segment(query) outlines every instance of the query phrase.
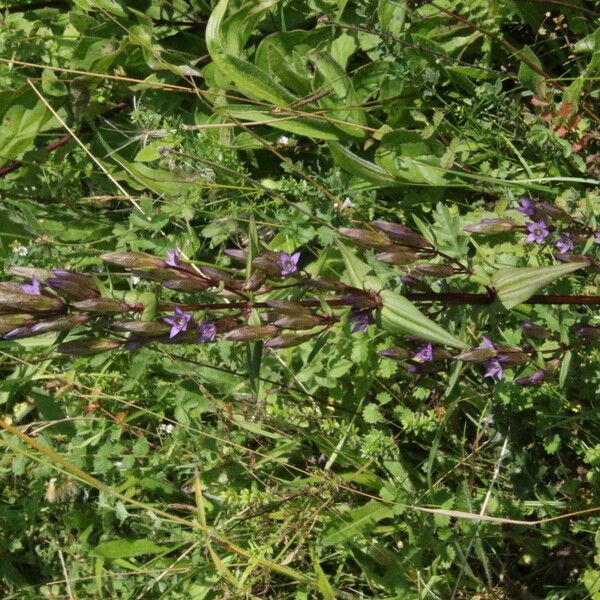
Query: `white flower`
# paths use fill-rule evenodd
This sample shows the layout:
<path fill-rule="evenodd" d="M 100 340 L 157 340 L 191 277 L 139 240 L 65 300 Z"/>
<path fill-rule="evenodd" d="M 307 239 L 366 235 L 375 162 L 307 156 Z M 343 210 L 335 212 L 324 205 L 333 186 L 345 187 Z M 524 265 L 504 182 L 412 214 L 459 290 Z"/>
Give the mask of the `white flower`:
<path fill-rule="evenodd" d="M 132 276 L 131 278 L 131 282 L 133 286 L 137 285 L 140 281 L 140 277 L 136 276 Z"/>
<path fill-rule="evenodd" d="M 277 144 L 281 145 L 283 146 L 288 145 L 290 140 L 288 136 L 282 135 L 277 138 Z"/>
<path fill-rule="evenodd" d="M 21 257 L 27 256 L 28 252 L 28 248 L 24 246 L 17 246 L 14 251 L 18 256 L 23 256 Z"/>
<path fill-rule="evenodd" d="M 159 425 L 159 430 L 163 431 L 167 434 L 171 434 L 174 429 L 174 425 L 169 423 L 163 423 Z"/>
<path fill-rule="evenodd" d="M 116 461 L 113 463 L 114 467 L 121 469 L 119 468 L 123 468 L 124 465 L 122 461 Z"/>

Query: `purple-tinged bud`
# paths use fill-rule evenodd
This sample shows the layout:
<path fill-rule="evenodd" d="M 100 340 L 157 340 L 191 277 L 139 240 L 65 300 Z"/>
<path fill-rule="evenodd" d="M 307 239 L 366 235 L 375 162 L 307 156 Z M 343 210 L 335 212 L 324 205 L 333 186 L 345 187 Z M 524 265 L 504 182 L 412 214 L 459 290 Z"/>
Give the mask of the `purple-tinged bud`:
<path fill-rule="evenodd" d="M 556 259 L 562 262 L 569 263 L 586 263 L 587 266 L 591 266 L 595 263 L 590 257 L 573 253 L 558 253 L 553 255 Z"/>
<path fill-rule="evenodd" d="M 522 328 L 525 333 L 531 337 L 538 339 L 545 339 L 550 336 L 550 332 L 544 327 L 540 325 L 535 324 L 530 321 L 524 321 L 522 324 Z"/>
<path fill-rule="evenodd" d="M 252 265 L 255 269 L 260 270 L 265 272 L 271 276 L 281 276 L 281 270 L 277 262 L 279 257 L 278 253 L 273 253 L 269 252 L 269 253 L 261 255 L 257 257 L 252 261 Z"/>
<path fill-rule="evenodd" d="M 8 332 L 9 333 L 4 334 L 3 338 L 8 340 L 13 339 L 17 339 L 27 337 L 34 335 L 30 327 L 24 326 L 26 327 L 19 327 Z"/>
<path fill-rule="evenodd" d="M 171 328 L 170 324 L 160 321 L 150 321 L 146 322 L 142 321 L 125 321 L 123 322 L 116 322 L 111 325 L 111 329 L 118 331 L 123 331 L 150 336 L 158 336 L 167 334 Z"/>
<path fill-rule="evenodd" d="M 573 330 L 576 335 L 586 340 L 595 340 L 600 338 L 600 327 L 595 327 L 584 324 L 573 325 Z"/>
<path fill-rule="evenodd" d="M 226 285 L 235 285 L 240 283 L 234 278 L 228 274 L 218 269 L 212 267 L 206 266 L 202 266 L 198 268 L 202 276 L 213 283 L 213 285 L 218 285 L 222 282 Z"/>
<path fill-rule="evenodd" d="M 17 328 L 25 327 L 33 325 L 35 322 L 35 318 L 32 314 L 18 314 L 0 315 L 0 335 L 11 331 Z"/>
<path fill-rule="evenodd" d="M 240 321 L 238 318 L 230 316 L 224 316 L 212 322 L 216 325 L 217 333 L 225 333 L 230 331 L 240 326 Z"/>
<path fill-rule="evenodd" d="M 454 270 L 451 266 L 438 264 L 431 264 L 423 264 L 417 265 L 411 269 L 411 273 L 419 275 L 439 278 L 443 278 L 451 276 L 454 274 Z"/>
<path fill-rule="evenodd" d="M 378 354 L 382 356 L 393 360 L 400 361 L 404 360 L 410 357 L 411 353 L 407 350 L 403 348 L 395 347 L 384 349 L 379 351 Z"/>
<path fill-rule="evenodd" d="M 413 252 L 386 252 L 377 254 L 376 258 L 380 261 L 385 263 L 394 265 L 399 266 L 410 264 L 415 262 L 419 258 L 417 254 Z"/>
<path fill-rule="evenodd" d="M 248 254 L 246 250 L 234 249 L 224 249 L 224 253 L 233 259 L 241 263 L 246 264 Z"/>
<path fill-rule="evenodd" d="M 404 275 L 399 278 L 407 287 L 413 288 L 423 292 L 432 292 L 432 288 L 424 282 L 415 278 L 410 275 Z"/>
<path fill-rule="evenodd" d="M 47 332 L 62 331 L 67 331 L 76 327 L 89 321 L 90 317 L 86 315 L 68 315 L 54 319 L 43 321 L 37 323 L 31 327 L 32 333 L 37 334 L 42 334 Z"/>
<path fill-rule="evenodd" d="M 152 255 L 140 252 L 124 252 L 122 253 L 106 253 L 101 255 L 100 258 L 106 262 L 120 266 L 126 269 L 139 269 L 137 270 L 160 269 L 166 267 L 167 265 L 166 261 Z"/>
<path fill-rule="evenodd" d="M 337 230 L 342 236 L 368 248 L 387 248 L 392 246 L 392 240 L 386 236 L 380 233 L 374 231 L 363 229 L 346 228 L 342 227 Z"/>
<path fill-rule="evenodd" d="M 532 386 L 537 385 L 543 381 L 550 373 L 543 369 L 539 369 L 529 376 L 524 377 L 520 377 L 515 380 L 515 383 L 522 386 Z"/>
<path fill-rule="evenodd" d="M 566 212 L 562 209 L 552 204 L 541 202 L 536 204 L 536 213 L 544 217 L 549 217 L 549 218 L 568 222 L 574 219 Z"/>
<path fill-rule="evenodd" d="M 503 365 L 507 365 L 508 366 L 513 365 L 524 364 L 530 362 L 531 358 L 527 353 L 517 350 L 511 350 L 513 351 L 499 352 L 497 356 L 497 360 Z"/>
<path fill-rule="evenodd" d="M 292 334 L 284 334 L 271 339 L 265 342 L 265 347 L 273 349 L 282 349 L 297 346 L 320 334 L 320 332 L 314 332 L 316 333 Z"/>
<path fill-rule="evenodd" d="M 300 304 L 292 301 L 278 300 L 270 300 L 265 302 L 269 307 L 275 310 L 280 313 L 291 315 L 306 314 L 310 314 L 308 309 Z"/>
<path fill-rule="evenodd" d="M 56 351 L 62 354 L 77 356 L 94 355 L 109 351 L 123 346 L 125 342 L 121 340 L 106 338 L 81 338 L 73 341 L 60 344 L 56 347 Z"/>
<path fill-rule="evenodd" d="M 407 246 L 418 248 L 426 248 L 431 246 L 430 242 L 424 237 L 420 235 L 408 228 L 402 225 L 379 220 L 371 222 L 371 225 Z"/>
<path fill-rule="evenodd" d="M 267 278 L 266 272 L 259 270 L 254 270 L 246 281 L 243 285 L 243 290 L 248 291 L 254 291 L 258 290 Z"/>
<path fill-rule="evenodd" d="M 336 291 L 341 292 L 346 291 L 352 289 L 347 285 L 343 283 L 329 278 L 320 277 L 318 278 L 309 279 L 304 282 L 306 287 L 312 287 L 316 289 L 328 291 Z"/>
<path fill-rule="evenodd" d="M 46 285 L 56 291 L 61 292 L 68 296 L 70 299 L 79 300 L 94 298 L 98 297 L 100 293 L 95 281 L 89 276 L 62 270 L 53 270 L 54 277 L 50 277 L 45 280 Z"/>
<path fill-rule="evenodd" d="M 343 295 L 340 299 L 345 303 L 353 307 L 353 309 L 370 308 L 374 308 L 378 307 L 378 302 L 375 296 L 367 292 L 358 289 L 351 293 Z"/>
<path fill-rule="evenodd" d="M 279 328 L 286 329 L 299 330 L 310 329 L 323 323 L 323 319 L 317 316 L 309 314 L 299 314 L 297 315 L 285 315 L 277 319 L 273 324 Z"/>
<path fill-rule="evenodd" d="M 0 282 L 0 292 L 15 294 L 22 294 L 23 292 L 22 287 L 21 289 L 21 284 L 14 282 Z"/>
<path fill-rule="evenodd" d="M 483 348 L 479 347 L 462 353 L 454 357 L 458 360 L 468 362 L 484 362 L 493 358 L 498 354 L 495 350 L 487 348 Z"/>
<path fill-rule="evenodd" d="M 236 341 L 253 342 L 262 340 L 276 336 L 278 329 L 275 325 L 266 325 L 262 326 L 244 326 L 230 331 L 224 335 L 224 339 L 230 341 Z"/>
<path fill-rule="evenodd" d="M 9 268 L 9 272 L 14 275 L 21 278 L 31 280 L 35 279 L 39 281 L 43 281 L 48 278 L 52 276 L 52 272 L 48 270 L 44 269 L 27 267 L 19 266 L 13 266 Z"/>
<path fill-rule="evenodd" d="M 73 307 L 80 311 L 98 314 L 115 314 L 129 311 L 133 309 L 126 303 L 110 298 L 95 298 L 73 303 Z"/>
<path fill-rule="evenodd" d="M 209 282 L 196 279 L 175 279 L 173 280 L 163 281 L 161 286 L 174 290 L 186 292 L 200 292 L 209 289 L 213 285 Z"/>
<path fill-rule="evenodd" d="M 34 312 L 57 312 L 64 310 L 64 303 L 60 298 L 41 295 L 32 295 L 21 293 L 0 292 L 0 312 L 19 312 L 23 311 Z"/>
<path fill-rule="evenodd" d="M 513 231 L 520 227 L 516 222 L 508 218 L 499 218 L 495 219 L 483 219 L 478 223 L 466 226 L 462 229 L 467 232 L 481 234 L 498 234 Z"/>

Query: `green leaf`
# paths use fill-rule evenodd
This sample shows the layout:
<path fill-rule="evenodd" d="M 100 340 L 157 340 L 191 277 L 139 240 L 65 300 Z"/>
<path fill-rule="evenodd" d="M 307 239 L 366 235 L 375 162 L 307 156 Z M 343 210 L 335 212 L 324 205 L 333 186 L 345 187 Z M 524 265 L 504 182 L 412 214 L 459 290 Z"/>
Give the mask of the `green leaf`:
<path fill-rule="evenodd" d="M 526 301 L 538 290 L 565 275 L 573 272 L 581 268 L 585 268 L 589 264 L 582 262 L 568 263 L 546 267 L 530 267 L 505 269 L 497 271 L 492 280 L 492 284 L 497 294 L 498 299 L 504 308 L 510 309 Z"/>
<path fill-rule="evenodd" d="M 363 506 L 345 513 L 342 517 L 332 522 L 325 530 L 322 542 L 323 546 L 328 546 L 342 543 L 352 537 L 362 533 L 373 527 L 376 523 L 382 520 L 393 516 L 393 511 L 387 506 L 377 501 L 372 500 Z"/>
<path fill-rule="evenodd" d="M 333 158 L 338 164 L 343 169 L 352 175 L 382 186 L 397 186 L 399 181 L 386 170 L 379 166 L 369 161 L 358 156 L 340 144 L 335 142 L 329 142 L 329 147 Z"/>
<path fill-rule="evenodd" d="M 157 545 L 148 538 L 134 540 L 122 539 L 101 543 L 93 549 L 94 554 L 100 557 L 109 559 L 128 558 L 135 557 L 141 555 L 162 553 L 169 550 L 167 547 Z"/>
<path fill-rule="evenodd" d="M 359 289 L 363 289 L 366 275 L 371 271 L 371 267 L 364 262 L 354 253 L 341 243 L 337 242 L 339 248 L 343 258 L 346 269 L 348 280 L 352 286 Z"/>
<path fill-rule="evenodd" d="M 391 333 L 414 335 L 424 340 L 447 346 L 459 348 L 468 348 L 467 344 L 442 328 L 426 316 L 410 301 L 390 290 L 384 290 L 379 293 L 383 304 L 381 311 L 381 321 L 383 328 Z"/>
<path fill-rule="evenodd" d="M 406 0 L 379 0 L 377 8 L 378 17 L 382 32 L 390 34 L 399 35 L 403 32 L 406 13 Z"/>
<path fill-rule="evenodd" d="M 521 61 L 518 74 L 519 81 L 527 88 L 536 94 L 541 94 L 540 83 L 544 81 L 544 77 L 533 69 L 526 62 Z M 541 63 L 534 53 L 528 46 L 524 46 L 521 51 L 521 54 L 525 56 L 529 61 L 541 68 Z"/>
<path fill-rule="evenodd" d="M 336 597 L 334 589 L 329 582 L 326 575 L 318 561 L 314 548 L 311 548 L 311 557 L 316 577 L 317 588 L 325 600 L 335 600 Z"/>

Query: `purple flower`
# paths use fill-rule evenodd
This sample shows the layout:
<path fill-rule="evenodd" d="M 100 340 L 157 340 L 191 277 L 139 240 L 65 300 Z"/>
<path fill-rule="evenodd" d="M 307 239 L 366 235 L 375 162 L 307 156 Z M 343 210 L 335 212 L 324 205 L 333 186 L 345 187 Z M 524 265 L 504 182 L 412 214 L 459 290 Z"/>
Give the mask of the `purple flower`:
<path fill-rule="evenodd" d="M 279 255 L 277 261 L 282 276 L 286 276 L 291 274 L 297 272 L 297 265 L 301 255 L 299 251 L 291 255 L 287 253 L 283 252 L 279 252 Z"/>
<path fill-rule="evenodd" d="M 527 377 L 521 377 L 516 379 L 515 382 L 516 384 L 524 386 L 529 386 L 536 385 L 545 379 L 546 373 L 543 369 L 539 369 L 531 375 Z"/>
<path fill-rule="evenodd" d="M 530 223 L 526 225 L 527 230 L 530 232 L 525 241 L 529 243 L 543 243 L 546 237 L 548 237 L 550 234 L 544 221 L 540 220 L 539 222 L 535 223 Z"/>
<path fill-rule="evenodd" d="M 354 324 L 352 328 L 351 333 L 356 333 L 358 332 L 365 333 L 368 331 L 368 327 L 371 321 L 370 315 L 365 312 L 356 312 L 351 314 L 349 318 L 350 322 Z"/>
<path fill-rule="evenodd" d="M 594 237 L 594 241 L 596 244 L 600 244 L 600 231 L 596 231 L 593 235 Z"/>
<path fill-rule="evenodd" d="M 192 317 L 192 313 L 187 313 L 183 311 L 180 307 L 175 307 L 174 314 L 173 316 L 163 317 L 163 321 L 167 323 L 172 326 L 170 332 L 169 339 L 174 337 L 181 332 L 186 331 L 189 323 Z"/>
<path fill-rule="evenodd" d="M 166 265 L 173 267 L 177 267 L 181 265 L 181 255 L 177 247 L 172 250 L 167 251 L 166 255 L 166 259 L 165 261 Z"/>
<path fill-rule="evenodd" d="M 205 321 L 199 325 L 198 328 L 200 334 L 199 339 L 200 343 L 213 342 L 215 341 L 217 333 L 216 325 L 212 322 L 208 321 Z"/>
<path fill-rule="evenodd" d="M 34 277 L 31 284 L 22 284 L 20 287 L 23 292 L 28 295 L 41 295 L 41 291 L 40 282 Z"/>
<path fill-rule="evenodd" d="M 489 338 L 485 336 L 482 336 L 482 342 L 479 348 L 492 350 L 496 350 L 493 344 Z"/>
<path fill-rule="evenodd" d="M 535 204 L 532 199 L 526 196 L 524 196 L 519 199 L 519 203 L 520 207 L 516 209 L 518 211 L 528 216 L 533 216 L 536 209 Z"/>
<path fill-rule="evenodd" d="M 503 377 L 503 369 L 501 364 L 498 359 L 494 359 L 487 362 L 486 365 L 487 370 L 484 376 L 498 379 L 496 380 L 501 380 Z"/>
<path fill-rule="evenodd" d="M 433 346 L 430 342 L 428 344 L 420 348 L 419 351 L 414 354 L 414 358 L 420 361 L 425 362 L 433 362 Z"/>
<path fill-rule="evenodd" d="M 574 247 L 574 242 L 567 233 L 566 235 L 562 236 L 555 242 L 555 246 L 559 249 L 559 251 L 563 254 L 570 252 Z"/>

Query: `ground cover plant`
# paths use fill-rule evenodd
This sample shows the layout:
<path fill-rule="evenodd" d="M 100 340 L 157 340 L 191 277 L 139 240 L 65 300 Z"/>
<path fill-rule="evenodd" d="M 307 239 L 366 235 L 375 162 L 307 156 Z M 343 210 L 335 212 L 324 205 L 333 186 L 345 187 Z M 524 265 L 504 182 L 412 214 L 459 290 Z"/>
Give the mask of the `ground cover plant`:
<path fill-rule="evenodd" d="M 600 5 L 586 0 L 353 1 L 349 0 L 52 0 L 28 3 L 5 2 L 0 9 L 0 445 L 0 594 L 2 598 L 208 598 L 521 598 L 600 599 L 600 369 L 600 245 L 598 72 L 600 64 Z"/>

